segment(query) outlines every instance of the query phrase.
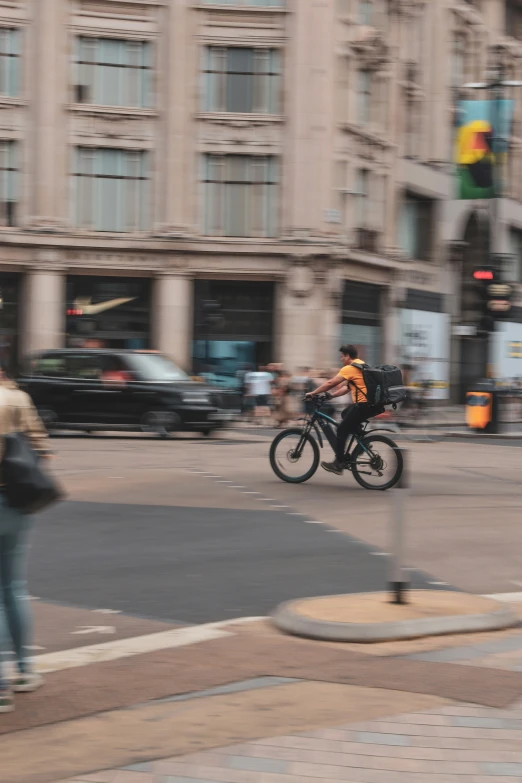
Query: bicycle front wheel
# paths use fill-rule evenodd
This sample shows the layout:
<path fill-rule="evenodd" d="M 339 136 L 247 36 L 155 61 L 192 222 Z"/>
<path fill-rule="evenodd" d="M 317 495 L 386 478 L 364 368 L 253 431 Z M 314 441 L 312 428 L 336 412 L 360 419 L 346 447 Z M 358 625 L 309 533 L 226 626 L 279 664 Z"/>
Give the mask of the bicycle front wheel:
<path fill-rule="evenodd" d="M 312 477 L 318 469 L 320 456 L 318 444 L 311 435 L 298 428 L 292 428 L 284 431 L 275 438 L 270 447 L 270 464 L 275 474 L 282 480 L 289 483 L 303 483 Z"/>
<path fill-rule="evenodd" d="M 352 472 L 356 481 L 364 488 L 383 491 L 391 488 L 398 482 L 404 469 L 402 453 L 395 442 L 386 436 L 369 434 L 361 440 L 352 453 Z"/>

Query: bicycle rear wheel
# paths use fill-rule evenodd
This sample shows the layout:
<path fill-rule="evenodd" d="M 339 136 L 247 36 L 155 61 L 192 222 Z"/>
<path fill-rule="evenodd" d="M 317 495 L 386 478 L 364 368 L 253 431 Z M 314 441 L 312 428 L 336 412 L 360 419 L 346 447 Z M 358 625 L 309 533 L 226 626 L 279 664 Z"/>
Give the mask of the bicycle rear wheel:
<path fill-rule="evenodd" d="M 278 478 L 289 483 L 303 483 L 314 475 L 319 465 L 320 454 L 318 444 L 311 435 L 298 428 L 293 428 L 284 431 L 277 436 L 271 444 L 269 456 L 272 469 Z"/>
<path fill-rule="evenodd" d="M 352 472 L 356 481 L 365 489 L 379 490 L 383 491 L 391 488 L 398 482 L 402 474 L 404 467 L 402 454 L 396 443 L 388 437 L 371 433 L 362 439 L 352 453 Z"/>

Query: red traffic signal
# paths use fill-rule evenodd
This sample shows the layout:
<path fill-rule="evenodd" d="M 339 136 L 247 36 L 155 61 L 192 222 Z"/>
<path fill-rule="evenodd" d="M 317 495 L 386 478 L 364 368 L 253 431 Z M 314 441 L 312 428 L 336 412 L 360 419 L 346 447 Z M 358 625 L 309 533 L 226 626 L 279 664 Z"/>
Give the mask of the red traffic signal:
<path fill-rule="evenodd" d="M 473 273 L 474 279 L 480 281 L 490 281 L 494 280 L 494 271 L 491 269 L 476 269 Z"/>

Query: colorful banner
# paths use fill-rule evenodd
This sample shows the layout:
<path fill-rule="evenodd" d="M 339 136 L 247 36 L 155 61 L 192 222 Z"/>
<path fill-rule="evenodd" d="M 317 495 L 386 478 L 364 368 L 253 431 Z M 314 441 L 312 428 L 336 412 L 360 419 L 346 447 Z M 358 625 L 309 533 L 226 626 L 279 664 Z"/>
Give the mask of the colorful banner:
<path fill-rule="evenodd" d="M 512 100 L 466 100 L 457 102 L 457 127 L 456 150 L 457 176 L 457 199 L 486 199 L 495 197 L 493 170 L 495 162 L 495 152 L 504 158 L 508 151 L 514 105 Z"/>

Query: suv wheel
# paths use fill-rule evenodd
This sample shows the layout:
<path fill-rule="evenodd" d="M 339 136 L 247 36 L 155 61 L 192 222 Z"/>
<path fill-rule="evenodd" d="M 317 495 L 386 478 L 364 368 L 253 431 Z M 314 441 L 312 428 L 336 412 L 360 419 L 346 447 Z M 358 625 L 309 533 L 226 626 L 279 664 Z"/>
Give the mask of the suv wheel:
<path fill-rule="evenodd" d="M 167 411 L 148 411 L 142 416 L 140 424 L 141 431 L 156 434 L 164 439 L 172 432 L 179 428 L 180 420 L 177 414 Z"/>

